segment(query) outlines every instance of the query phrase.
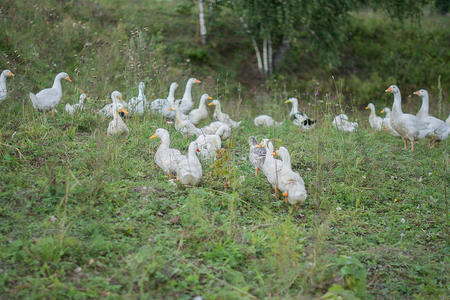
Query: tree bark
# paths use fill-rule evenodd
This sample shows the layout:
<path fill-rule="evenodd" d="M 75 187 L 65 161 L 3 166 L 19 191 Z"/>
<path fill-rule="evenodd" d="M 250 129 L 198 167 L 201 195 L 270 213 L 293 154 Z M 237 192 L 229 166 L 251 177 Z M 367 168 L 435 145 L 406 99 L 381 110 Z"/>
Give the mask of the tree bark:
<path fill-rule="evenodd" d="M 273 56 L 272 49 L 272 44 L 271 39 L 269 36 L 268 43 L 268 74 L 271 74 L 272 72 L 273 67 L 272 60 Z"/>
<path fill-rule="evenodd" d="M 290 40 L 286 38 L 284 38 L 274 57 L 273 66 L 275 69 L 279 68 L 288 50 L 290 49 L 291 45 Z"/>
<path fill-rule="evenodd" d="M 204 45 L 206 44 L 207 32 L 206 26 L 205 24 L 204 13 L 203 0 L 199 0 L 198 4 L 199 6 L 199 14 L 200 32 L 202 40 L 202 44 Z"/>
<path fill-rule="evenodd" d="M 268 74 L 268 58 L 267 53 L 268 55 L 267 46 L 267 38 L 264 38 L 263 41 L 263 59 L 264 71 L 264 75 L 267 76 Z"/>
<path fill-rule="evenodd" d="M 249 29 L 242 16 L 239 18 L 243 25 L 246 31 L 249 35 L 251 39 L 255 52 L 256 56 L 258 69 L 261 75 L 262 74 L 263 76 L 263 63 L 262 65 L 261 55 L 256 41 Z"/>

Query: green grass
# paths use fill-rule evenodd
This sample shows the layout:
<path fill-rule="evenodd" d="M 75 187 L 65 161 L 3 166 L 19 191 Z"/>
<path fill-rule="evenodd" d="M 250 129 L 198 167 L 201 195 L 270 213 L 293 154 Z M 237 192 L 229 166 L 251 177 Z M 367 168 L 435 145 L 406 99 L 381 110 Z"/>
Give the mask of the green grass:
<path fill-rule="evenodd" d="M 106 136 L 107 121 L 92 113 L 101 105 L 91 102 L 86 114 L 70 116 L 59 112 L 53 120 L 50 115 L 34 112 L 28 100 L 23 104 L 17 99 L 8 99 L 1 112 L 0 170 L 1 262 L 0 289 L 4 298 L 138 298 L 173 298 L 190 299 L 197 294 L 209 299 L 297 298 L 301 295 L 308 298 L 341 293 L 346 298 L 407 298 L 432 299 L 448 297 L 448 212 L 446 190 L 449 181 L 448 164 L 448 146 L 446 142 L 433 149 L 427 147 L 427 140 L 417 143 L 415 152 L 403 151 L 401 140 L 367 129 L 367 114 L 353 114 L 363 128 L 352 134 L 341 133 L 330 126 L 337 105 L 332 99 L 310 107 L 307 112 L 318 117 L 319 127 L 304 135 L 288 122 L 278 130 L 254 128 L 247 106 L 242 106 L 240 115 L 231 114 L 244 120 L 242 127 L 234 131 L 228 150 L 220 160 L 211 166 L 204 165 L 204 175 L 199 187 L 172 186 L 152 158 L 160 142 L 148 139 L 159 126 L 170 129 L 173 147 L 186 151 L 189 142 L 157 116 L 147 115 L 126 120 L 131 132 L 126 143 Z M 246 159 L 248 152 L 247 139 L 249 135 L 272 138 L 277 146 L 287 145 L 293 160 L 293 168 L 303 176 L 309 195 L 305 205 L 298 211 L 283 202 L 280 195 L 274 196 L 271 188 L 263 176 L 254 177 L 254 170 Z M 288 106 L 274 103 L 259 108 L 267 112 L 280 105 L 283 117 L 287 117 Z M 229 112 L 236 103 L 225 103 Z"/>

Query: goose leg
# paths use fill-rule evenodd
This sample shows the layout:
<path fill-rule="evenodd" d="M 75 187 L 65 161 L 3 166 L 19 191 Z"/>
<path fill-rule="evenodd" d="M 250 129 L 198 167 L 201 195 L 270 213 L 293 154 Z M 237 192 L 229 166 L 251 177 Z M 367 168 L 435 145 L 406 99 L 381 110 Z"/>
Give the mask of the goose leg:
<path fill-rule="evenodd" d="M 54 108 L 53 110 L 52 108 L 52 118 L 54 118 L 55 112 Z"/>
<path fill-rule="evenodd" d="M 299 203 L 296 203 L 296 212 L 299 208 Z"/>
<path fill-rule="evenodd" d="M 406 138 L 403 138 L 404 144 L 404 150 L 407 150 L 407 142 Z"/>
<path fill-rule="evenodd" d="M 260 168 L 256 167 L 255 170 L 255 176 L 258 176 L 258 169 Z"/>
<path fill-rule="evenodd" d="M 169 180 L 172 179 L 172 173 L 169 173 L 168 177 L 169 175 Z"/>
<path fill-rule="evenodd" d="M 411 152 L 414 152 L 414 140 L 412 140 L 411 143 Z"/>
<path fill-rule="evenodd" d="M 287 200 L 288 193 L 287 192 L 283 192 L 284 200 L 285 203 L 288 203 L 288 198 Z"/>
<path fill-rule="evenodd" d="M 278 187 L 276 185 L 274 189 L 275 191 L 276 194 L 278 191 Z"/>

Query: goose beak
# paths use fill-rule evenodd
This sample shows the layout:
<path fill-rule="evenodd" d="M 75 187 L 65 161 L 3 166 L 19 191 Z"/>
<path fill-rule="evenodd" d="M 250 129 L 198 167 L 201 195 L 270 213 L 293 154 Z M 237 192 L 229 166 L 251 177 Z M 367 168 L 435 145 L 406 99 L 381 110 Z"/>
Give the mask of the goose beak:
<path fill-rule="evenodd" d="M 380 113 L 384 113 L 386 111 L 384 109 L 380 111 Z"/>
<path fill-rule="evenodd" d="M 72 82 L 71 78 L 69 77 L 68 76 L 66 80 L 70 82 Z"/>
<path fill-rule="evenodd" d="M 258 148 L 262 148 L 263 147 L 262 144 L 259 144 L 255 147 Z"/>
<path fill-rule="evenodd" d="M 212 100 L 213 99 L 210 95 L 208 98 L 208 100 Z"/>
<path fill-rule="evenodd" d="M 390 87 L 386 89 L 385 92 L 392 92 L 392 88 Z"/>
<path fill-rule="evenodd" d="M 196 148 L 198 149 L 195 151 L 200 152 L 200 149 Z"/>
<path fill-rule="evenodd" d="M 387 127 L 385 126 L 383 126 L 383 130 L 386 131 L 387 129 Z"/>
<path fill-rule="evenodd" d="M 196 79 L 195 82 L 196 83 L 201 83 L 201 81 Z"/>
<path fill-rule="evenodd" d="M 9 76 L 14 77 L 15 75 L 15 74 L 11 72 L 10 71 Z"/>
<path fill-rule="evenodd" d="M 149 138 L 152 139 L 157 138 L 156 132 L 155 134 L 154 134 Z"/>
<path fill-rule="evenodd" d="M 275 152 L 272 153 L 273 156 L 276 156 L 277 154 L 276 150 Z"/>
<path fill-rule="evenodd" d="M 419 96 L 420 94 L 420 92 L 418 91 L 414 91 L 416 92 L 412 93 Z"/>
<path fill-rule="evenodd" d="M 126 109 L 122 108 L 120 111 L 126 114 L 128 114 L 128 111 Z"/>
<path fill-rule="evenodd" d="M 122 102 L 123 98 L 121 95 L 119 98 Z"/>
<path fill-rule="evenodd" d="M 369 108 L 370 107 L 366 106 L 365 109 L 368 110 Z"/>
<path fill-rule="evenodd" d="M 170 107 L 169 106 L 168 111 L 173 111 L 173 108 Z"/>
<path fill-rule="evenodd" d="M 292 101 L 288 99 L 289 100 L 284 101 L 284 103 L 290 103 Z"/>
<path fill-rule="evenodd" d="M 210 106 L 214 105 L 214 103 L 212 102 L 207 105 Z"/>

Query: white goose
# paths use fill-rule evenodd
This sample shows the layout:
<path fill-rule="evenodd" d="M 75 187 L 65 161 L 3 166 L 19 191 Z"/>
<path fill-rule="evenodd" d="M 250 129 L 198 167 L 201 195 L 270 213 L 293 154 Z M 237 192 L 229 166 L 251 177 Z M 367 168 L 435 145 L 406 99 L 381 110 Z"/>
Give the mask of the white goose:
<path fill-rule="evenodd" d="M 201 83 L 201 81 L 195 78 L 191 78 L 187 81 L 184 94 L 181 100 L 180 108 L 181 110 L 184 114 L 188 114 L 191 109 L 192 109 L 194 104 L 192 100 L 192 92 L 191 94 L 192 85 L 196 83 Z"/>
<path fill-rule="evenodd" d="M 391 112 L 390 108 L 386 107 L 384 109 L 379 112 L 382 113 L 386 113 L 385 118 L 383 118 L 382 125 L 383 129 L 386 130 L 392 135 L 396 137 L 398 137 L 400 136 L 398 132 L 397 132 L 392 128 L 391 121 Z"/>
<path fill-rule="evenodd" d="M 291 165 L 291 159 L 288 151 L 285 147 L 281 147 L 272 155 L 279 155 L 282 160 L 282 167 L 279 173 L 278 178 L 278 184 L 279 188 L 283 193 L 284 198 L 285 202 L 288 202 L 293 205 L 296 205 L 296 209 L 298 210 L 300 204 L 304 203 L 307 197 L 307 194 L 303 180 L 299 173 L 293 171 Z"/>
<path fill-rule="evenodd" d="M 352 122 L 348 121 L 348 116 L 345 114 L 340 114 L 334 118 L 333 123 L 332 121 L 333 126 L 339 130 L 346 132 L 351 132 L 355 131 L 358 127 L 358 123 L 356 122 Z"/>
<path fill-rule="evenodd" d="M 114 109 L 115 111 L 114 104 L 116 103 L 120 103 L 125 109 L 127 106 L 127 105 L 125 101 L 123 101 L 123 99 L 122 94 L 118 91 L 113 91 L 111 95 L 112 103 L 108 104 L 101 109 L 100 109 L 98 113 L 106 117 L 113 117 L 114 115 Z"/>
<path fill-rule="evenodd" d="M 208 110 L 206 104 L 206 100 L 211 100 L 212 98 L 207 94 L 203 94 L 200 99 L 198 108 L 191 111 L 190 111 L 188 116 L 190 121 L 195 125 L 199 124 L 201 120 L 208 118 Z"/>
<path fill-rule="evenodd" d="M 421 121 L 415 116 L 410 114 L 406 114 L 402 112 L 401 103 L 401 94 L 399 88 L 395 85 L 391 85 L 386 91 L 394 94 L 394 101 L 392 109 L 391 120 L 391 125 L 393 129 L 399 133 L 402 138 L 404 142 L 404 149 L 408 148 L 407 147 L 407 140 L 411 141 L 411 151 L 414 151 L 414 144 L 415 140 L 422 139 L 432 131 L 427 128 L 426 124 Z"/>
<path fill-rule="evenodd" d="M 255 118 L 254 121 L 255 126 L 271 127 L 274 126 L 278 127 L 278 126 L 282 125 L 282 122 L 277 122 L 271 117 L 267 115 L 260 115 Z"/>
<path fill-rule="evenodd" d="M 187 116 L 181 112 L 180 108 L 180 104 L 178 100 L 177 99 L 177 103 L 170 108 L 169 107 L 169 111 L 173 109 L 176 113 L 175 118 L 175 129 L 183 134 L 184 137 L 190 137 L 196 135 L 198 136 L 202 133 L 200 129 L 198 129 L 195 125 L 190 122 L 188 116 Z"/>
<path fill-rule="evenodd" d="M 87 97 L 85 93 L 81 93 L 79 98 L 79 102 L 76 104 L 70 105 L 72 104 L 66 103 L 65 107 L 65 111 L 69 114 L 73 115 L 76 111 L 83 111 L 84 109 L 84 101 L 86 98 Z"/>
<path fill-rule="evenodd" d="M 199 135 L 195 141 L 197 144 L 200 151 L 199 156 L 201 160 L 215 160 L 216 156 L 217 150 L 221 149 L 222 141 L 221 137 L 223 134 L 223 132 L 228 126 L 224 124 L 224 125 L 217 130 L 214 134 L 203 134 Z"/>
<path fill-rule="evenodd" d="M 62 73 L 57 74 L 54 80 L 53 87 L 42 90 L 36 94 L 30 92 L 29 96 L 34 108 L 39 111 L 45 111 L 52 110 L 52 116 L 54 116 L 56 106 L 58 105 L 60 101 L 62 96 L 62 92 L 61 79 L 64 79 L 70 82 L 72 82 L 68 74 L 64 72 L 60 72 Z"/>
<path fill-rule="evenodd" d="M 376 116 L 376 114 L 375 107 L 373 103 L 369 103 L 368 106 L 365 107 L 366 110 L 370 109 L 369 121 L 370 127 L 378 131 L 381 131 L 382 129 L 383 118 Z"/>
<path fill-rule="evenodd" d="M 0 75 L 0 104 L 6 99 L 7 95 L 6 78 L 9 77 L 16 76 L 9 70 L 4 70 Z"/>
<path fill-rule="evenodd" d="M 450 126 L 445 122 L 439 119 L 429 115 L 429 96 L 427 91 L 423 89 L 413 92 L 422 98 L 422 105 L 419 111 L 416 115 L 417 118 L 426 124 L 428 128 L 432 130 L 429 135 L 435 138 L 440 141 L 446 140 L 450 132 Z"/>
<path fill-rule="evenodd" d="M 147 103 L 145 93 L 144 94 L 145 88 L 145 84 L 144 82 L 140 82 L 138 88 L 138 96 L 130 99 L 127 105 L 130 111 L 130 113 L 142 114 L 144 113 L 147 106 Z"/>
<path fill-rule="evenodd" d="M 272 186 L 277 193 L 279 186 L 279 174 L 281 170 L 282 166 L 282 161 L 274 158 L 272 154 L 274 150 L 273 144 L 267 139 L 262 139 L 261 145 L 265 148 L 266 152 L 265 160 L 262 169 L 263 174 L 265 175 L 268 181 Z"/>
<path fill-rule="evenodd" d="M 258 174 L 259 169 L 261 169 L 264 164 L 266 156 L 266 148 L 264 148 L 260 142 L 259 144 L 254 136 L 250 136 L 248 140 L 248 142 L 250 147 L 249 152 L 249 160 L 255 169 L 255 176 L 259 175 Z"/>
<path fill-rule="evenodd" d="M 220 137 L 222 141 L 227 140 L 231 135 L 231 128 L 225 123 L 219 121 L 215 121 L 200 129 L 202 135 L 203 134 L 218 134 Z M 221 129 L 220 131 L 218 130 Z"/>
<path fill-rule="evenodd" d="M 181 158 L 178 164 L 176 172 L 177 176 L 177 180 L 178 180 L 184 185 L 188 185 L 193 186 L 198 185 L 201 179 L 202 175 L 202 167 L 196 153 L 200 151 L 196 142 L 191 142 L 188 149 L 187 154 Z"/>
<path fill-rule="evenodd" d="M 119 113 L 120 112 L 127 114 L 128 112 L 120 102 L 116 102 L 113 104 L 114 110 L 113 115 L 113 119 L 109 124 L 107 131 L 107 135 L 111 136 L 112 135 L 117 135 L 128 136 L 129 132 L 129 130 L 127 126 L 120 116 Z"/>
<path fill-rule="evenodd" d="M 237 128 L 241 123 L 241 121 L 237 122 L 231 119 L 229 115 L 221 111 L 221 105 L 219 100 L 213 100 L 212 102 L 207 105 L 211 106 L 214 105 L 215 107 L 214 113 L 213 114 L 213 118 L 214 120 L 222 122 L 226 124 L 232 128 Z"/>
<path fill-rule="evenodd" d="M 450 125 L 450 113 L 446 120 L 446 122 L 449 126 Z"/>
<path fill-rule="evenodd" d="M 166 129 L 160 128 L 149 138 L 151 139 L 156 138 L 160 138 L 161 142 L 160 146 L 158 148 L 154 158 L 156 163 L 165 173 L 169 175 L 169 180 L 176 173 L 179 163 L 183 157 L 180 151 L 176 149 L 170 148 L 170 137 L 169 133 Z"/>
<path fill-rule="evenodd" d="M 170 113 L 167 112 L 167 109 L 173 105 L 175 100 L 175 90 L 177 89 L 178 85 L 176 82 L 172 82 L 169 89 L 169 93 L 167 98 L 165 99 L 157 99 L 151 102 L 150 107 L 151 110 L 155 113 L 163 113 L 169 114 L 173 119 L 175 115 L 174 112 Z"/>
<path fill-rule="evenodd" d="M 316 121 L 311 119 L 304 113 L 300 113 L 298 110 L 298 99 L 296 98 L 289 98 L 289 99 L 284 102 L 287 103 L 292 103 L 292 107 L 289 116 L 294 125 L 299 126 L 301 130 L 305 130 L 306 131 L 311 129 L 315 127 L 316 123 Z"/>

